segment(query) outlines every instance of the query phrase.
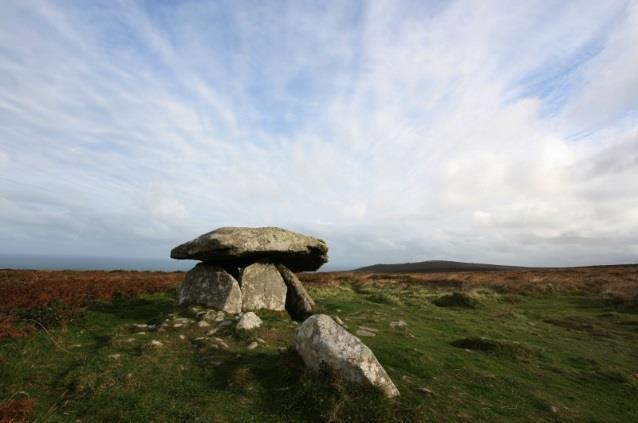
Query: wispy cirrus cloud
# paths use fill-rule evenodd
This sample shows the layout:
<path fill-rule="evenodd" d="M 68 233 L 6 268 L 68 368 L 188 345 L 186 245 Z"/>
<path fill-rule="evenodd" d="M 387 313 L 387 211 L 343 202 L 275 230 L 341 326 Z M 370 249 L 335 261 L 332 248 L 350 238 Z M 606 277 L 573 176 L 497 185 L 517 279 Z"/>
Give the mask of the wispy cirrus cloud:
<path fill-rule="evenodd" d="M 335 266 L 441 258 L 521 264 L 552 265 L 634 261 L 638 253 L 638 192 L 638 117 L 637 4 L 633 1 L 560 3 L 556 2 L 336 2 L 332 3 L 202 2 L 104 2 L 7 2 L 0 23 L 0 231 L 5 252 L 49 252 L 164 256 L 174 244 L 221 225 L 279 225 L 326 237 Z"/>

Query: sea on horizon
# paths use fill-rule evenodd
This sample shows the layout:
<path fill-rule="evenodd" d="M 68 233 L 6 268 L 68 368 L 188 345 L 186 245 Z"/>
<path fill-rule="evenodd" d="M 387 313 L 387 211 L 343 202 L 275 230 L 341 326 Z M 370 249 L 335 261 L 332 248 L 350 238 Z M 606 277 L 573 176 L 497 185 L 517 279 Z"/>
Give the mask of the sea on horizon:
<path fill-rule="evenodd" d="M 0 254 L 0 269 L 57 270 L 126 270 L 149 271 L 186 271 L 193 267 L 196 262 L 189 260 L 177 260 L 154 258 L 102 257 L 66 256 L 46 255 L 42 255 Z"/>
<path fill-rule="evenodd" d="M 93 270 L 98 271 L 125 270 L 148 271 L 188 271 L 198 262 L 194 260 L 175 260 L 168 258 L 141 258 L 119 257 L 98 257 L 43 255 L 9 254 L 0 254 L 0 269 L 52 270 L 76 270 L 84 271 Z M 344 268 L 336 268 L 324 265 L 319 271 L 330 271 L 347 270 Z"/>

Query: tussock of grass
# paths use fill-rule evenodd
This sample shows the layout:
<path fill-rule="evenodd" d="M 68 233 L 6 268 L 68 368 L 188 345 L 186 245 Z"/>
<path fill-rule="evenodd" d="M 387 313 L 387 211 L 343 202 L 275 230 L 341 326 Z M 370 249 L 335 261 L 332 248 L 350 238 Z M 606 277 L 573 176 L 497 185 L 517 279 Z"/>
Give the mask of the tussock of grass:
<path fill-rule="evenodd" d="M 559 319 L 545 319 L 544 321 L 550 324 L 565 328 L 570 329 L 589 332 L 593 331 L 595 326 L 590 321 L 575 317 L 566 317 Z"/>
<path fill-rule="evenodd" d="M 376 292 L 371 294 L 366 297 L 367 300 L 377 303 L 398 306 L 404 304 L 398 296 L 391 293 L 383 292 Z"/>
<path fill-rule="evenodd" d="M 444 295 L 433 300 L 432 302 L 436 305 L 440 307 L 455 307 L 470 308 L 474 308 L 479 307 L 480 303 L 478 299 L 466 293 L 456 292 L 450 294 Z"/>
<path fill-rule="evenodd" d="M 525 357 L 531 355 L 533 351 L 528 347 L 518 342 L 503 340 L 492 339 L 484 337 L 468 337 L 452 342 L 451 345 L 457 347 L 475 351 L 479 351 L 505 357 L 509 357 L 513 358 L 518 357 Z"/>

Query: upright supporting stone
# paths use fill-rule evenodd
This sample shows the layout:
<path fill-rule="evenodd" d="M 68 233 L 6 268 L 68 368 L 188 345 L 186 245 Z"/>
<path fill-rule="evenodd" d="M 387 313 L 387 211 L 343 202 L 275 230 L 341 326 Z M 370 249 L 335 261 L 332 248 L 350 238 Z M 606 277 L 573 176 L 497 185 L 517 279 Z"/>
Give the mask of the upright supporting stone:
<path fill-rule="evenodd" d="M 252 264 L 242 269 L 240 279 L 242 295 L 242 311 L 253 311 L 263 309 L 281 311 L 285 310 L 285 305 L 287 288 L 281 275 L 275 265 L 266 261 L 261 261 Z"/>
<path fill-rule="evenodd" d="M 213 264 L 205 263 L 199 263 L 194 268 L 187 272 L 185 280 L 179 289 L 178 294 L 178 304 L 191 304 L 200 305 L 224 311 L 231 314 L 240 313 L 242 306 L 242 294 L 237 280 L 233 277 L 221 267 Z"/>
<path fill-rule="evenodd" d="M 287 288 L 285 307 L 291 317 L 295 320 L 300 321 L 304 320 L 314 313 L 315 303 L 295 274 L 283 265 L 280 264 L 276 266 L 282 276 Z"/>

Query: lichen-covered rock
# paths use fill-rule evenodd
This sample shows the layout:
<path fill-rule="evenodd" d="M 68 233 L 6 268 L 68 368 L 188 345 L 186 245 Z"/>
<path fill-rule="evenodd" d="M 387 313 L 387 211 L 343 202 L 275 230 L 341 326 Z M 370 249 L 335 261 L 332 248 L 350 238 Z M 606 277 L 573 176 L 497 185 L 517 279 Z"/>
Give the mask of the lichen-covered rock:
<path fill-rule="evenodd" d="M 179 289 L 178 294 L 178 304 L 196 304 L 233 314 L 241 312 L 242 302 L 242 294 L 237 280 L 230 275 L 222 268 L 216 265 L 207 263 L 199 263 L 186 274 L 185 280 Z"/>
<path fill-rule="evenodd" d="M 296 336 L 296 348 L 306 365 L 314 371 L 325 369 L 346 380 L 357 383 L 367 384 L 377 387 L 388 397 L 394 397 L 400 394 L 398 390 L 370 349 L 357 338 L 335 322 L 331 317 L 321 314 L 312 316 L 299 326 Z"/>
<path fill-rule="evenodd" d="M 236 330 L 241 331 L 250 331 L 258 328 L 262 325 L 262 320 L 253 312 L 245 312 L 241 317 L 236 326 Z"/>
<path fill-rule="evenodd" d="M 279 264 L 277 267 L 282 276 L 287 288 L 285 307 L 291 317 L 295 320 L 300 321 L 304 320 L 314 313 L 315 303 L 295 274 L 283 265 Z"/>
<path fill-rule="evenodd" d="M 293 271 L 312 271 L 317 269 L 328 260 L 327 254 L 328 248 L 325 241 L 276 227 L 251 228 L 241 227 L 223 227 L 202 235 L 197 238 L 176 247 L 171 251 L 171 257 L 175 259 L 193 259 L 207 262 L 222 263 L 229 270 L 248 265 L 253 262 L 263 259 L 268 259 L 273 262 L 281 263 Z"/>
<path fill-rule="evenodd" d="M 275 265 L 265 261 L 254 263 L 242 269 L 240 280 L 242 295 L 242 311 L 268 310 L 283 311 L 285 308 L 286 295 L 287 289 L 282 277 Z"/>

